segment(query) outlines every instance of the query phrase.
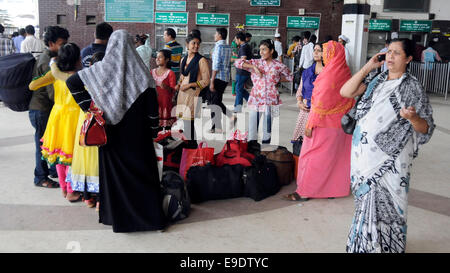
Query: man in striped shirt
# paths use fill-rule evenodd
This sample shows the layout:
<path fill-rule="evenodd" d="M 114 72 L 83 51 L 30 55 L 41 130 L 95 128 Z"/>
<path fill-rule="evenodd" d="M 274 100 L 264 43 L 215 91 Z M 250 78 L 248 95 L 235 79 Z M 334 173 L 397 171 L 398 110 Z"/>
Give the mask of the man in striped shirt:
<path fill-rule="evenodd" d="M 171 28 L 167 28 L 164 33 L 164 39 L 166 43 L 165 48 L 166 49 L 171 50 L 171 59 L 170 66 L 171 64 L 171 69 L 175 74 L 177 78 L 177 82 L 178 81 L 180 73 L 180 65 L 183 49 L 183 47 L 175 40 L 176 36 L 176 34 L 175 30 Z"/>
<path fill-rule="evenodd" d="M 212 74 L 208 97 L 208 105 L 213 105 L 218 106 L 211 109 L 212 129 L 208 132 L 213 133 L 222 133 L 222 124 L 221 120 L 222 116 L 222 112 L 227 116 L 227 109 L 222 101 L 224 92 L 230 79 L 230 64 L 232 52 L 230 45 L 226 44 L 227 33 L 227 29 L 223 28 L 216 28 L 215 40 L 216 42 L 212 56 Z"/>
<path fill-rule="evenodd" d="M 3 34 L 4 30 L 3 24 L 2 26 L 0 23 L 0 56 L 4 56 L 12 54 L 15 52 L 15 47 L 13 41 Z"/>

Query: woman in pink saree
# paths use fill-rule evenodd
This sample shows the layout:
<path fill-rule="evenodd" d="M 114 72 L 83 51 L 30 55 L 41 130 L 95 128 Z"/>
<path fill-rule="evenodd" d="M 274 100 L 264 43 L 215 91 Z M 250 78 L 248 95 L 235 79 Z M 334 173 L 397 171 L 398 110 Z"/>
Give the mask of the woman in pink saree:
<path fill-rule="evenodd" d="M 325 66 L 322 72 L 315 81 L 311 104 L 311 109 L 306 127 L 304 140 L 299 158 L 297 182 L 297 188 L 295 192 L 284 196 L 284 199 L 291 201 L 306 201 L 312 198 L 331 198 L 348 196 L 350 192 L 350 157 L 352 136 L 344 133 L 341 127 L 341 117 L 354 106 L 354 99 L 344 98 L 340 95 L 340 89 L 346 81 L 351 78 L 351 72 L 346 63 L 344 47 L 335 41 L 329 41 L 323 45 L 323 58 Z"/>

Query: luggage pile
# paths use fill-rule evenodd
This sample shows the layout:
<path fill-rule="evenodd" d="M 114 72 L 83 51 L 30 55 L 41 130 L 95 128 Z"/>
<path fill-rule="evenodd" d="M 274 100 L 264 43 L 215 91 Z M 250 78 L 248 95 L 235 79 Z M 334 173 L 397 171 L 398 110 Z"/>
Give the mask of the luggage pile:
<path fill-rule="evenodd" d="M 276 194 L 283 186 L 291 183 L 294 179 L 295 166 L 293 155 L 284 147 L 279 146 L 275 151 L 267 152 L 262 152 L 259 144 L 255 141 L 247 142 L 247 137 L 237 130 L 231 138 L 227 140 L 221 152 L 214 155 L 214 148 L 208 147 L 207 142 L 202 142 L 188 141 L 184 139 L 176 140 L 172 137 L 171 132 L 161 133 L 155 141 L 163 146 L 163 172 L 162 185 L 164 196 L 164 209 L 169 218 L 174 221 L 183 219 L 188 216 L 191 203 L 199 203 L 207 201 L 243 197 L 249 197 L 255 201 L 259 201 Z"/>

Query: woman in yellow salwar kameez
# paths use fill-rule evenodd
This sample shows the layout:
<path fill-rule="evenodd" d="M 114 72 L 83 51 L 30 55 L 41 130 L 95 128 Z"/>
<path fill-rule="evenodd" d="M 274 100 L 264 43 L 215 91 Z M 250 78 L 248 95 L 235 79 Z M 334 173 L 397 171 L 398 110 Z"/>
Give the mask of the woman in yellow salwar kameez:
<path fill-rule="evenodd" d="M 77 126 L 81 109 L 75 101 L 66 85 L 65 80 L 81 67 L 80 58 L 80 51 L 78 46 L 72 43 L 70 43 L 60 47 L 56 64 L 52 59 L 50 66 L 53 69 L 41 77 L 33 80 L 29 85 L 30 90 L 36 90 L 42 87 L 50 84 L 54 84 L 54 105 L 50 114 L 46 129 L 44 135 L 41 140 L 42 144 L 42 157 L 51 165 L 57 164 L 56 169 L 57 169 L 59 181 L 64 197 L 71 202 L 73 202 L 81 200 L 81 194 L 74 192 L 70 184 L 65 182 L 68 169 L 72 162 Z"/>
<path fill-rule="evenodd" d="M 80 111 L 74 147 L 72 164 L 67 175 L 66 182 L 71 184 L 72 189 L 75 191 L 82 192 L 84 196 L 85 202 L 88 207 L 92 207 L 97 206 L 97 211 L 99 208 L 98 196 L 99 192 L 99 152 L 97 146 L 84 147 L 79 145 L 79 138 L 82 126 L 86 117 L 86 113 L 84 111 Z M 91 104 L 92 99 L 83 97 L 82 93 L 72 94 L 82 109 L 86 109 Z M 94 63 L 103 59 L 104 53 L 100 51 L 95 53 L 91 58 L 90 65 L 94 64 Z"/>

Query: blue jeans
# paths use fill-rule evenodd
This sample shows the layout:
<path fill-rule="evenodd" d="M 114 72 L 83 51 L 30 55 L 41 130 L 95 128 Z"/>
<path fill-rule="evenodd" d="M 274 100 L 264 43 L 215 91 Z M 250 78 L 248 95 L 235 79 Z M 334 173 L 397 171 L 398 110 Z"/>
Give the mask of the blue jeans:
<path fill-rule="evenodd" d="M 41 148 L 41 144 L 40 140 L 43 136 L 46 128 L 48 119 L 50 114 L 49 112 L 44 112 L 36 110 L 29 110 L 29 115 L 30 121 L 32 125 L 35 129 L 35 156 L 36 164 L 34 172 L 34 183 L 37 184 L 44 180 L 47 180 L 49 175 L 57 176 L 56 165 L 54 165 L 49 169 L 46 161 L 42 159 Z"/>
<path fill-rule="evenodd" d="M 261 114 L 264 114 L 263 125 L 263 140 L 269 140 L 271 137 L 271 128 L 272 124 L 271 107 L 267 106 L 266 112 L 259 112 L 252 110 L 249 111 L 249 131 L 248 140 L 257 140 L 258 138 L 258 130 L 260 118 Z"/>
<path fill-rule="evenodd" d="M 247 102 L 249 97 L 249 92 L 243 88 L 246 81 L 250 78 L 248 75 L 241 75 L 237 74 L 236 77 L 236 85 L 235 90 L 236 88 L 236 92 L 235 105 L 234 103 L 235 108 L 234 112 L 239 114 L 242 110 L 243 99 L 245 99 Z"/>

